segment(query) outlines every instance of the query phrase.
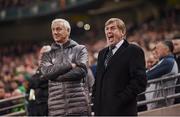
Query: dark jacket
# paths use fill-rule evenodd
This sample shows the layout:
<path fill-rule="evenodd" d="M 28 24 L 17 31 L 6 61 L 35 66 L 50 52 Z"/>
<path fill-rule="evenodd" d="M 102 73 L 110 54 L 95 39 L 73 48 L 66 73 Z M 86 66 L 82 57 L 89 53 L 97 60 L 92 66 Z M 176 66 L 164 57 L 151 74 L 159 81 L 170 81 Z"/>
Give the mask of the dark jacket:
<path fill-rule="evenodd" d="M 98 59 L 97 70 L 97 74 L 95 80 L 95 84 L 93 90 L 93 96 L 94 108 L 95 115 L 127 115 L 137 115 L 137 99 L 136 101 L 137 94 L 141 93 L 141 92 L 145 91 L 146 87 L 147 80 L 146 79 L 144 54 L 142 49 L 134 45 L 130 45 L 126 40 L 124 42 L 112 57 L 108 64 L 107 68 L 105 70 L 104 64 L 105 58 L 108 51 L 108 47 L 99 52 Z"/>
<path fill-rule="evenodd" d="M 180 55 L 175 55 L 175 58 L 178 65 L 179 73 L 180 71 Z"/>
<path fill-rule="evenodd" d="M 29 87 L 30 89 L 34 89 L 35 93 L 35 100 L 29 100 L 29 99 L 28 97 L 29 102 L 27 106 L 28 114 L 28 116 L 47 116 L 48 114 L 48 80 L 46 79 L 42 79 L 41 76 L 42 75 L 39 69 L 38 69 L 36 73 L 30 78 L 29 83 Z"/>
<path fill-rule="evenodd" d="M 77 43 L 72 40 L 71 40 L 64 44 L 65 45 L 52 44 L 50 52 L 46 53 L 42 56 L 41 70 L 43 74 L 42 77 L 44 78 L 48 78 L 49 82 L 49 93 L 48 103 L 49 115 L 53 116 L 62 115 L 60 116 L 67 115 L 87 115 L 88 113 L 88 96 L 86 93 L 84 86 L 82 82 L 82 79 L 86 77 L 87 73 L 87 63 L 88 59 L 87 54 L 87 49 L 82 45 L 77 44 Z M 71 63 L 74 63 L 78 66 L 72 69 Z"/>
<path fill-rule="evenodd" d="M 34 89 L 35 91 L 35 95 L 36 101 L 38 104 L 43 103 L 45 103 L 43 102 L 47 103 L 48 95 L 48 81 L 47 79 L 43 79 L 39 77 L 42 75 L 38 69 L 37 71 L 30 79 L 29 83 L 29 87 L 30 89 Z"/>
<path fill-rule="evenodd" d="M 176 61 L 178 65 L 178 71 L 179 69 L 178 73 L 180 73 L 180 55 L 176 55 Z M 175 93 L 180 93 L 180 86 L 176 86 L 178 87 L 175 87 Z M 175 102 L 173 103 L 177 104 L 180 103 L 180 97 L 176 97 L 178 98 L 175 98 Z M 179 85 L 180 83 L 180 78 L 178 78 L 177 81 L 176 85 Z"/>

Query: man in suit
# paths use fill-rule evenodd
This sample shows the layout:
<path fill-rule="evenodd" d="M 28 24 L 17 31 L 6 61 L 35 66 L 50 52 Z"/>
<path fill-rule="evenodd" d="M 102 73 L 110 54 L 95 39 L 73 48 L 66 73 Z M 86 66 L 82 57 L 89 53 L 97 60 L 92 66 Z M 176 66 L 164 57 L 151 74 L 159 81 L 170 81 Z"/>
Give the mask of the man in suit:
<path fill-rule="evenodd" d="M 145 67 L 145 60 L 143 50 L 139 47 L 133 44 L 129 44 L 125 39 L 126 33 L 126 28 L 124 23 L 121 19 L 115 18 L 110 18 L 105 24 L 105 31 L 108 47 L 107 47 L 100 51 L 98 56 L 97 71 L 95 81 L 95 83 L 93 87 L 93 99 L 92 99 L 94 104 L 93 109 L 95 115 L 102 115 L 106 116 L 113 115 L 137 115 L 137 101 L 136 99 L 138 94 L 144 91 L 145 91 L 147 82 L 146 78 Z"/>

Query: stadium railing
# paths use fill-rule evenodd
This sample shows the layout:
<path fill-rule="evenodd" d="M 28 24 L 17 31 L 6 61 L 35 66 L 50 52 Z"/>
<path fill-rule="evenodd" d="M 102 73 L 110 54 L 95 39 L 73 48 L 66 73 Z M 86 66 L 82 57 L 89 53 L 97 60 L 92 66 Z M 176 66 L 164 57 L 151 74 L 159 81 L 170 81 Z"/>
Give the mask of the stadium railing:
<path fill-rule="evenodd" d="M 155 98 L 148 100 L 147 99 L 143 101 L 138 101 L 138 106 L 139 106 L 155 102 L 160 101 L 165 101 L 167 106 L 167 100 L 170 99 L 178 98 L 179 97 L 180 99 L 180 93 L 174 93 L 176 94 L 168 95 L 164 95 L 160 97 L 156 98 Z M 176 79 L 176 80 L 180 78 L 180 73 L 176 75 L 174 75 L 168 76 L 154 79 L 150 80 L 148 80 L 148 85 L 158 83 L 160 82 L 162 84 L 165 82 L 175 79 Z M 180 84 L 176 84 L 176 85 L 169 86 L 165 86 L 161 85 L 163 86 L 159 89 L 152 90 L 150 91 L 146 91 L 138 95 L 140 95 L 145 94 L 153 92 L 160 91 L 165 92 L 165 90 L 172 88 L 180 87 Z"/>
<path fill-rule="evenodd" d="M 20 103 L 17 103 L 13 105 L 7 107 L 1 108 L 0 109 L 0 114 L 1 112 L 2 111 L 8 110 L 24 106 L 25 109 L 17 112 L 12 112 L 5 115 L 8 116 L 23 116 L 27 114 L 26 109 L 26 101 L 25 97 L 27 96 L 23 95 L 22 96 L 18 96 L 5 99 L 0 100 L 0 104 L 6 102 L 19 100 L 23 100 L 25 101 L 20 101 Z M 163 95 L 162 97 L 154 98 L 150 100 L 148 100 L 138 101 L 138 106 L 144 105 L 155 102 L 164 100 L 163 101 L 167 102 L 168 99 L 180 98 L 180 93 L 174 93 L 176 94 L 168 95 Z M 166 76 L 168 77 L 163 77 L 151 80 L 148 81 L 148 85 L 152 83 L 156 83 L 161 82 L 161 83 L 165 82 L 169 80 L 176 79 L 180 78 L 180 73 L 176 75 Z M 176 84 L 176 85 L 165 87 L 160 88 L 162 89 L 157 89 L 149 91 L 146 91 L 140 94 L 138 95 L 140 95 L 152 92 L 160 91 L 164 91 L 170 88 L 177 87 L 179 87 L 180 85 L 180 84 Z"/>

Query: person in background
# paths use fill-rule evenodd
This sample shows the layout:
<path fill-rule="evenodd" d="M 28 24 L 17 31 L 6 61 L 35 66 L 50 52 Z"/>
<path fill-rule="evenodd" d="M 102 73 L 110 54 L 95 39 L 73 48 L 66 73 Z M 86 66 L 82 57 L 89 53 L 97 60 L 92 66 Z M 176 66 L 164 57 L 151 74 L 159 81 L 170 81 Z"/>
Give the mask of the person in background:
<path fill-rule="evenodd" d="M 178 68 L 177 63 L 173 54 L 173 49 L 174 49 L 172 41 L 167 40 L 165 41 L 161 41 L 156 44 L 156 46 L 155 50 L 159 58 L 159 59 L 158 63 L 148 70 L 147 71 L 147 76 L 148 80 L 154 79 L 166 76 L 174 75 L 178 73 Z M 165 87 L 174 86 L 176 83 L 177 79 L 171 79 L 173 80 L 169 80 L 162 83 L 160 82 L 150 84 L 151 89 L 150 87 L 149 89 L 154 90 L 156 89 L 157 91 L 152 93 L 151 97 L 149 96 L 147 96 L 147 98 L 152 99 L 164 96 L 164 95 L 169 96 L 167 95 L 171 95 L 175 93 L 175 88 L 170 88 L 162 92 L 162 90 L 159 90 L 157 90 L 163 88 Z M 162 107 L 167 105 L 171 105 L 174 103 L 174 99 L 169 99 L 166 101 L 160 101 L 149 104 L 147 104 L 148 108 L 148 110 L 157 108 Z"/>
<path fill-rule="evenodd" d="M 180 73 L 180 37 L 174 37 L 172 41 L 174 46 L 174 51 L 173 52 L 175 56 L 179 71 L 178 73 Z M 175 93 L 180 93 L 180 86 L 176 86 L 175 91 Z M 180 98 L 179 97 L 175 98 L 174 104 L 175 103 L 176 104 L 180 103 Z M 180 83 L 180 78 L 178 78 L 176 84 L 177 85 L 179 85 Z"/>
<path fill-rule="evenodd" d="M 48 51 L 49 47 L 50 46 L 43 46 L 40 51 L 39 56 L 39 61 L 38 59 L 39 66 L 38 66 L 39 68 L 37 69 L 35 74 L 33 75 L 32 76 L 29 80 L 29 90 L 28 107 L 28 116 L 48 116 L 48 79 L 42 79 L 41 76 L 42 74 L 40 70 L 40 65 L 42 54 Z"/>
<path fill-rule="evenodd" d="M 95 116 L 110 116 L 114 115 L 119 116 L 137 116 L 137 95 L 144 91 L 145 91 L 147 82 L 146 78 L 145 67 L 145 59 L 143 50 L 139 47 L 133 44 L 129 44 L 126 40 L 126 27 L 124 23 L 121 19 L 117 18 L 110 18 L 105 24 L 105 32 L 108 46 L 99 52 L 97 64 L 97 72 L 95 80 L 95 83 L 93 87 L 93 109 Z"/>
<path fill-rule="evenodd" d="M 5 101 L 0 103 L 0 116 L 7 114 L 11 112 L 11 109 L 3 110 L 1 110 L 1 109 L 6 108 L 13 105 L 11 101 Z M 6 97 L 5 86 L 3 82 L 4 81 L 0 81 L 0 100 L 7 98 Z"/>
<path fill-rule="evenodd" d="M 178 64 L 178 68 L 180 68 L 180 36 L 179 39 L 173 39 L 172 41 L 174 46 L 174 50 L 173 53 L 175 54 L 177 63 Z"/>
<path fill-rule="evenodd" d="M 146 62 L 146 68 L 147 70 L 151 68 L 158 63 L 159 59 L 156 52 L 155 48 L 151 50 L 150 54 L 147 59 Z"/>

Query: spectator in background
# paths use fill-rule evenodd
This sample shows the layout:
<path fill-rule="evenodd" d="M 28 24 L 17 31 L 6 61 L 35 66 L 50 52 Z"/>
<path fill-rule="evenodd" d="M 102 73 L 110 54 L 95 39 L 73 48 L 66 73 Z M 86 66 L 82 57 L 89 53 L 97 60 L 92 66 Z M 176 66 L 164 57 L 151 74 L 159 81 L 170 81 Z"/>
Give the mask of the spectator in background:
<path fill-rule="evenodd" d="M 138 94 L 142 92 L 146 89 L 146 83 L 145 62 L 144 53 L 142 49 L 136 45 L 130 44 L 125 40 L 126 32 L 126 28 L 124 23 L 121 19 L 115 18 L 110 18 L 105 24 L 105 32 L 108 46 L 99 52 L 97 66 L 97 74 L 95 79 L 95 83 L 93 89 L 93 102 L 94 104 L 93 109 L 96 116 L 100 115 L 107 116 L 114 115 L 133 116 L 137 115 L 137 101 L 136 99 Z"/>
<path fill-rule="evenodd" d="M 172 41 L 174 46 L 174 52 L 176 59 L 176 61 L 178 65 L 179 73 L 180 71 L 180 37 L 176 37 L 178 38 L 174 38 Z M 180 93 L 180 86 L 177 86 L 175 89 L 175 93 Z M 179 98 L 175 98 L 175 102 L 173 103 L 177 104 L 180 103 L 180 98 L 178 97 Z M 178 78 L 177 81 L 176 85 L 179 85 L 180 83 L 180 78 Z"/>
<path fill-rule="evenodd" d="M 29 80 L 29 90 L 28 107 L 28 116 L 48 116 L 48 79 L 43 79 L 41 78 L 42 72 L 41 74 L 40 66 L 39 67 L 36 71 L 36 72 Z M 49 46 L 44 46 L 40 51 L 39 56 L 39 61 L 38 59 L 39 66 L 41 61 L 42 54 L 48 51 Z"/>
<path fill-rule="evenodd" d="M 5 91 L 4 87 L 1 87 L 0 85 L 0 100 L 5 98 Z M 7 107 L 7 106 L 5 102 L 1 102 L 0 105 L 0 109 L 4 109 L 3 108 Z M 8 113 L 10 111 L 6 110 L 3 110 L 5 111 L 0 111 L 0 115 L 3 115 Z M 1 82 L 0 81 L 0 83 L 1 83 Z"/>
<path fill-rule="evenodd" d="M 0 105 L 0 116 L 6 114 L 10 113 L 12 111 L 9 109 L 1 111 L 1 109 L 8 107 L 12 105 L 12 102 L 10 101 L 7 102 L 6 100 L 5 102 L 1 102 Z M 5 86 L 3 82 L 1 80 L 0 82 L 0 100 L 3 99 L 7 98 L 6 97 Z"/>
<path fill-rule="evenodd" d="M 148 70 L 147 71 L 147 76 L 148 80 L 159 78 L 159 77 L 173 75 L 178 73 L 178 67 L 174 57 L 172 53 L 174 48 L 173 45 L 172 41 L 161 41 L 157 43 L 156 48 L 156 53 L 157 53 L 159 58 L 159 62 L 154 66 Z M 172 79 L 162 83 L 161 82 L 150 84 L 150 87 L 146 91 L 153 90 L 157 89 L 156 90 L 160 89 L 164 87 L 172 86 L 176 84 L 176 80 L 178 79 Z M 165 90 L 164 95 L 162 91 L 162 90 L 154 92 L 153 93 L 149 95 L 148 93 L 147 98 L 148 99 L 152 99 L 166 95 L 166 96 L 171 95 L 175 93 L 175 88 L 170 88 Z M 162 107 L 167 105 L 171 105 L 174 103 L 174 99 L 168 99 L 167 103 L 164 101 L 160 101 L 149 104 L 147 104 L 148 108 L 148 110 L 157 108 Z"/>
<path fill-rule="evenodd" d="M 174 52 L 173 53 L 175 54 L 177 63 L 178 64 L 178 68 L 180 68 L 180 36 L 179 39 L 174 39 L 172 40 L 174 47 Z"/>
<path fill-rule="evenodd" d="M 10 92 L 12 91 L 12 88 L 10 84 L 12 79 L 12 77 L 9 71 L 5 71 L 5 73 L 3 79 L 2 79 L 5 85 L 5 91 Z"/>
<path fill-rule="evenodd" d="M 158 64 L 156 63 L 160 60 L 159 59 L 157 55 L 157 53 L 155 49 L 156 48 L 153 48 L 150 53 L 150 54 L 147 59 L 146 62 L 146 68 L 147 70 L 151 68 L 156 64 Z"/>
<path fill-rule="evenodd" d="M 13 82 L 12 80 L 10 84 L 12 89 L 13 89 L 12 96 L 19 96 L 23 94 L 24 92 L 23 93 L 21 89 L 20 91 L 20 87 L 22 86 L 20 82 L 16 80 L 13 80 Z"/>
<path fill-rule="evenodd" d="M 178 64 L 178 68 L 180 68 L 180 37 L 178 38 L 176 38 L 172 40 L 174 47 L 174 52 L 173 53 L 175 54 L 177 63 Z M 179 72 L 180 72 L 180 71 L 179 70 Z"/>
<path fill-rule="evenodd" d="M 28 100 L 29 100 L 28 107 L 28 115 L 31 116 L 48 116 L 48 103 L 47 105 L 48 101 L 48 82 L 47 78 L 46 80 L 41 80 L 40 77 L 42 75 L 39 69 L 38 69 L 36 73 L 30 78 L 29 83 L 30 92 Z M 33 96 L 35 97 L 32 97 Z"/>
<path fill-rule="evenodd" d="M 84 45 L 80 45 L 74 41 L 69 38 L 71 30 L 71 28 L 69 22 L 63 19 L 56 19 L 52 21 L 52 25 L 51 26 L 53 38 L 55 42 L 50 46 L 49 52 L 43 53 L 40 65 L 40 69 L 42 74 L 41 78 L 44 79 L 48 78 L 47 79 L 49 80 L 48 91 L 48 114 L 51 116 L 80 115 L 87 115 L 89 114 L 88 105 L 88 101 L 86 92 L 84 87 L 82 83 L 83 78 L 85 78 L 87 74 L 87 69 L 88 57 L 87 50 Z"/>
<path fill-rule="evenodd" d="M 21 83 L 22 82 L 20 82 L 17 80 L 13 80 L 12 82 L 11 80 L 10 86 L 11 84 L 12 91 L 11 95 L 12 97 L 15 96 L 13 97 L 19 96 L 23 96 L 21 95 L 25 94 L 25 90 Z M 23 110 L 24 110 L 24 106 L 20 106 L 18 107 L 14 108 L 13 107 L 12 112 L 17 112 Z M 22 103 L 25 101 L 23 100 L 20 99 L 12 101 L 13 105 L 20 104 L 18 103 Z"/>

